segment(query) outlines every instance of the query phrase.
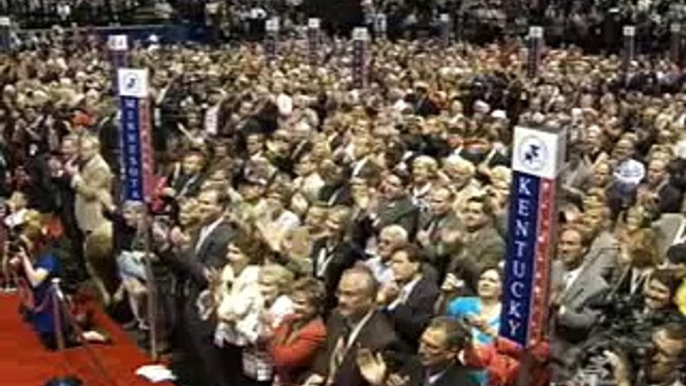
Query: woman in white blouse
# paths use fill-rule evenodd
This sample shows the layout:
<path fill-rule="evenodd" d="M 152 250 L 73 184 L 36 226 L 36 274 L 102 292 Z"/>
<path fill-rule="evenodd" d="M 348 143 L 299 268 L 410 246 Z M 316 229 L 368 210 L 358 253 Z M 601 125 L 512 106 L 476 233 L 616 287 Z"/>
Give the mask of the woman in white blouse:
<path fill-rule="evenodd" d="M 243 348 L 250 344 L 254 339 L 254 334 L 261 305 L 261 298 L 259 286 L 259 280 L 260 266 L 267 251 L 266 245 L 253 237 L 247 232 L 241 232 L 228 247 L 227 258 L 228 262 L 218 279 L 214 281 L 211 304 L 217 305 L 216 312 L 218 322 L 214 339 L 216 345 L 223 349 L 227 366 L 226 371 L 233 384 L 242 384 L 243 379 L 240 366 Z"/>
<path fill-rule="evenodd" d="M 250 324 L 253 329 L 245 334 L 251 342 L 243 351 L 243 373 L 246 378 L 245 385 L 264 386 L 271 385 L 274 372 L 273 360 L 268 350 L 268 344 L 276 328 L 286 316 L 293 312 L 293 303 L 286 293 L 294 279 L 293 273 L 283 266 L 276 264 L 270 264 L 261 268 L 259 275 L 259 291 L 258 306 L 254 313 L 249 316 L 252 320 Z"/>

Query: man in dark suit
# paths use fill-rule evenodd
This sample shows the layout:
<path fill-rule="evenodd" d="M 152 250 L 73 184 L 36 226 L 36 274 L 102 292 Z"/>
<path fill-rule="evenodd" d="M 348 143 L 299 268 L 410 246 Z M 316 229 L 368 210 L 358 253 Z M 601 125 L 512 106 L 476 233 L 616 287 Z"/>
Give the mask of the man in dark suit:
<path fill-rule="evenodd" d="M 193 374 L 189 376 L 189 384 L 220 385 L 228 385 L 227 381 L 222 378 L 226 373 L 215 370 L 224 366 L 220 349 L 213 344 L 215 326 L 214 322 L 201 319 L 197 307 L 198 296 L 209 285 L 209 277 L 224 266 L 226 262 L 225 258 L 229 244 L 235 232 L 233 226 L 224 220 L 223 214 L 230 200 L 226 192 L 218 189 L 203 191 L 198 197 L 199 212 L 203 224 L 197 234 L 191 236 L 191 246 L 180 251 L 169 248 L 182 243 L 181 236 L 172 232 L 170 239 L 171 244 L 162 250 L 161 255 L 176 271 L 177 275 L 187 278 L 186 296 L 181 313 L 180 344 L 186 352 L 181 353 L 183 357 L 181 362 L 188 360 L 194 362 L 187 365 L 179 362 L 180 368 L 189 367 Z"/>
<path fill-rule="evenodd" d="M 342 276 L 338 289 L 338 308 L 327 321 L 327 336 L 325 348 L 318 357 L 315 362 L 313 374 L 304 383 L 309 386 L 321 385 L 336 386 L 365 386 L 370 385 L 361 374 L 356 359 L 359 352 L 365 350 L 388 353 L 401 351 L 402 346 L 398 337 L 395 332 L 391 323 L 384 314 L 376 309 L 376 301 L 378 285 L 370 269 L 362 265 L 358 265 L 346 271 Z"/>
<path fill-rule="evenodd" d="M 353 203 L 351 192 L 351 186 L 347 177 L 349 173 L 345 168 L 337 164 L 332 160 L 324 160 L 320 166 L 320 173 L 325 183 L 321 189 L 319 195 L 319 200 L 326 203 L 330 206 L 342 205 L 351 206 Z"/>
<path fill-rule="evenodd" d="M 448 317 L 439 317 L 432 320 L 422 335 L 419 344 L 418 358 L 408 358 L 400 359 L 362 349 L 358 355 L 357 362 L 363 376 L 371 386 L 378 386 L 404 385 L 409 386 L 475 386 L 479 385 L 471 371 L 459 359 L 461 353 L 470 345 L 471 337 L 468 329 L 460 322 Z M 389 359 L 397 362 L 394 369 L 385 364 Z"/>
<path fill-rule="evenodd" d="M 558 247 L 559 259 L 553 263 L 551 279 L 552 297 L 552 330 L 550 347 L 553 363 L 561 365 L 559 369 L 554 369 L 553 378 L 559 380 L 564 380 L 566 376 L 564 369 L 570 367 L 565 365 L 565 359 L 573 357 L 568 353 L 586 340 L 592 327 L 600 314 L 589 306 L 603 298 L 610 287 L 603 278 L 600 266 L 586 260 L 592 243 L 590 239 L 581 229 L 569 227 L 561 231 Z"/>
<path fill-rule="evenodd" d="M 70 184 L 71 180 L 69 175 L 65 173 L 65 167 L 74 167 L 78 161 L 78 138 L 74 136 L 65 136 L 61 144 L 59 160 L 51 164 L 51 175 L 58 207 L 58 213 L 68 239 L 69 239 L 71 256 L 76 262 L 78 267 L 78 281 L 85 280 L 88 276 L 83 253 L 83 246 L 84 236 L 78 227 L 74 211 L 75 197 L 75 191 Z"/>
<path fill-rule="evenodd" d="M 379 293 L 377 300 L 384 308 L 399 335 L 408 346 L 416 348 L 421 334 L 428 325 L 433 315 L 434 305 L 439 295 L 439 290 L 435 281 L 425 277 L 422 267 L 423 257 L 421 249 L 413 244 L 408 244 L 396 249 L 391 258 L 391 266 L 394 276 L 395 285 L 385 286 Z"/>
<path fill-rule="evenodd" d="M 681 211 L 682 197 L 682 193 L 679 189 L 672 185 L 670 176 L 667 171 L 667 162 L 661 159 L 654 159 L 649 164 L 646 179 L 637 190 L 637 201 L 653 210 L 658 214 L 663 213 L 678 213 Z"/>
<path fill-rule="evenodd" d="M 188 197 L 195 197 L 199 193 L 203 180 L 203 172 L 206 162 L 205 155 L 200 151 L 194 150 L 188 152 L 184 157 L 180 167 L 174 170 L 168 181 L 169 187 L 164 189 L 161 193 L 168 198 L 172 198 L 177 200 Z"/>
<path fill-rule="evenodd" d="M 374 177 L 379 175 L 381 171 L 381 167 L 373 159 L 373 140 L 370 136 L 363 135 L 353 139 L 353 159 L 350 166 L 351 172 L 351 178 L 370 176 Z"/>
<path fill-rule="evenodd" d="M 407 192 L 406 185 L 398 174 L 389 174 L 384 179 L 381 186 L 382 192 L 382 200 L 376 213 L 373 219 L 375 229 L 381 229 L 392 224 L 396 224 L 401 226 L 407 231 L 410 238 L 413 238 L 417 230 L 419 213 L 419 208 L 415 206 L 411 197 Z"/>

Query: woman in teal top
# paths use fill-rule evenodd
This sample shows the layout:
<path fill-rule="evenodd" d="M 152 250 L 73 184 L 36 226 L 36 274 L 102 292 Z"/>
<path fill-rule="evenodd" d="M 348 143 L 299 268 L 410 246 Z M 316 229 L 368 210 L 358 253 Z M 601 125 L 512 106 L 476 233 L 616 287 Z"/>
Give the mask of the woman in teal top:
<path fill-rule="evenodd" d="M 458 298 L 451 302 L 447 310 L 447 315 L 456 318 L 462 319 L 473 326 L 472 331 L 473 339 L 476 344 L 486 345 L 492 343 L 494 338 L 497 336 L 500 324 L 502 284 L 502 275 L 500 270 L 495 267 L 487 267 L 481 271 L 478 284 L 478 297 L 470 297 Z"/>

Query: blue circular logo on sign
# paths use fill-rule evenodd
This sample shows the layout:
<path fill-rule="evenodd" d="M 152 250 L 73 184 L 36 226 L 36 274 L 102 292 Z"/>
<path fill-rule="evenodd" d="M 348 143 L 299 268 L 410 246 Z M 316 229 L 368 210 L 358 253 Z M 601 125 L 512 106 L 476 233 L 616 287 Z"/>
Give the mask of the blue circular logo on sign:
<path fill-rule="evenodd" d="M 139 85 L 138 77 L 134 74 L 128 75 L 124 82 L 125 86 L 126 91 L 136 91 Z"/>
<path fill-rule="evenodd" d="M 526 136 L 521 142 L 518 151 L 518 156 L 521 163 L 527 168 L 533 171 L 538 171 L 543 169 L 549 157 L 548 150 L 544 142 L 539 138 L 535 136 Z"/>

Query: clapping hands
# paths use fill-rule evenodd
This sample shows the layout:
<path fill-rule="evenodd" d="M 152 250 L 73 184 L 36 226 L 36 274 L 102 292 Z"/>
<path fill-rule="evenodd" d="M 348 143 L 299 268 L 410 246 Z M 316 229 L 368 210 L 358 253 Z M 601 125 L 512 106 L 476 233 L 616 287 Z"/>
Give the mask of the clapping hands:
<path fill-rule="evenodd" d="M 356 362 L 361 374 L 370 385 L 375 386 L 407 386 L 409 383 L 409 377 L 394 373 L 389 374 L 389 369 L 387 364 L 381 353 L 372 354 L 372 351 L 366 348 L 360 348 L 357 353 Z"/>
<path fill-rule="evenodd" d="M 388 368 L 384 359 L 380 353 L 373 354 L 370 349 L 362 348 L 357 351 L 356 361 L 361 374 L 370 385 L 377 386 L 385 385 L 383 384 L 387 376 Z"/>

